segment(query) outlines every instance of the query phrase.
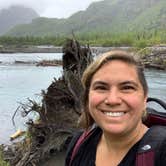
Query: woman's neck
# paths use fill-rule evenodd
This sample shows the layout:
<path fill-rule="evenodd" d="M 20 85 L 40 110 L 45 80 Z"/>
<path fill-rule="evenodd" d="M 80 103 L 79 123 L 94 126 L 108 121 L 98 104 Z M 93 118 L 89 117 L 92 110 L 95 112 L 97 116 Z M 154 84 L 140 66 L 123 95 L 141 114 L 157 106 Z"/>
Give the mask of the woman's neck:
<path fill-rule="evenodd" d="M 116 166 L 120 163 L 131 147 L 139 141 L 143 136 L 146 132 L 148 128 L 144 125 L 141 123 L 132 131 L 128 132 L 125 134 L 117 135 L 115 136 L 112 134 L 104 132 L 103 133 L 101 137 L 100 141 L 97 147 L 96 158 L 96 166 L 101 166 L 99 165 L 106 166 Z"/>
<path fill-rule="evenodd" d="M 148 129 L 145 125 L 141 123 L 141 124 L 136 127 L 138 128 L 136 128 L 132 131 L 131 131 L 128 133 L 120 135 L 117 135 L 115 136 L 108 133 L 103 132 L 101 139 L 101 140 L 100 144 L 101 142 L 104 146 L 105 143 L 105 145 L 108 149 L 108 150 L 112 151 L 116 152 L 114 151 L 119 151 L 127 149 L 129 149 L 137 142 L 141 139 Z"/>

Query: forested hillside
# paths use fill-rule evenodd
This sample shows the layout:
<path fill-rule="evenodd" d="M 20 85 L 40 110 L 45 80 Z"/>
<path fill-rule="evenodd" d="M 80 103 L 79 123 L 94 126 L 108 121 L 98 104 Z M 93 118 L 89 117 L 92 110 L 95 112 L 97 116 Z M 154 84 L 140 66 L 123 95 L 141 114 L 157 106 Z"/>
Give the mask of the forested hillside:
<path fill-rule="evenodd" d="M 146 32 L 147 31 L 166 30 L 166 0 L 104 0 L 97 2 L 93 3 L 84 11 L 80 11 L 74 14 L 70 17 L 66 19 L 46 18 L 39 18 L 35 19 L 29 24 L 19 25 L 9 31 L 6 35 L 19 36 L 64 36 L 73 32 L 76 34 L 80 34 L 105 33 L 133 32 L 142 31 Z"/>

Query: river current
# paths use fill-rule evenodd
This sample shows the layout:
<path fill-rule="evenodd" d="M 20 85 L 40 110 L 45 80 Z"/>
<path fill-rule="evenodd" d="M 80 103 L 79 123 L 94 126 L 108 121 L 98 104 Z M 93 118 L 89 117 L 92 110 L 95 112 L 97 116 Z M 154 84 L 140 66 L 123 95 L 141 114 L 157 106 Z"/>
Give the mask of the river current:
<path fill-rule="evenodd" d="M 18 61 L 33 62 L 37 62 L 43 60 L 62 59 L 62 53 L 26 53 L 28 54 L 22 53 L 18 53 L 16 54 L 0 54 L 0 79 L 1 77 L 0 86 L 0 144 L 5 143 L 9 143 L 9 136 L 19 129 L 25 129 L 26 127 L 25 123 L 26 119 L 21 117 L 20 113 L 18 112 L 15 117 L 15 126 L 13 126 L 12 119 L 13 114 L 21 103 L 26 103 L 28 98 L 33 99 L 39 102 L 41 99 L 41 90 L 46 90 L 53 80 L 55 78 L 60 78 L 62 71 L 62 67 L 36 67 L 35 65 L 25 64 L 17 64 L 14 62 Z M 166 101 L 166 72 L 164 71 L 149 70 L 145 70 L 145 74 L 149 85 L 149 96 L 159 98 Z M 36 116 L 34 115 L 30 115 L 31 117 Z M 159 106 L 154 106 L 157 107 Z"/>

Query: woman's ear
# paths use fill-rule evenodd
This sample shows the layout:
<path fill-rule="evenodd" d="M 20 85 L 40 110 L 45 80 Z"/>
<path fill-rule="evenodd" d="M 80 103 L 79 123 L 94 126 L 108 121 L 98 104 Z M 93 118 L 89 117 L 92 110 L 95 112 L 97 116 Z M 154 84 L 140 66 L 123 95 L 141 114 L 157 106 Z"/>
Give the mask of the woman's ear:
<path fill-rule="evenodd" d="M 146 110 L 147 104 L 147 97 L 148 99 L 147 94 L 144 98 L 144 108 L 142 109 Z"/>

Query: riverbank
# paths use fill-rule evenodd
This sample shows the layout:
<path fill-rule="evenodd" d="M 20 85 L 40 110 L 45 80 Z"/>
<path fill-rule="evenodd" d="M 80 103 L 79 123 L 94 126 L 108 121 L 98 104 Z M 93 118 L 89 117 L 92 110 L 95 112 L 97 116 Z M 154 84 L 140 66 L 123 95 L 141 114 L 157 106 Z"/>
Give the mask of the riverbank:
<path fill-rule="evenodd" d="M 14 46 L 1 46 L 0 49 L 0 53 L 61 53 L 62 51 L 62 47 L 47 45 L 49 46 L 45 45 L 47 46 L 16 46 L 12 45 Z"/>
<path fill-rule="evenodd" d="M 62 53 L 63 51 L 61 46 L 46 45 L 34 46 L 27 46 L 25 45 L 21 46 L 10 45 L 6 46 L 1 46 L 0 49 L 0 53 Z M 112 50 L 119 49 L 121 50 L 132 51 L 134 50 L 135 52 L 135 48 L 131 47 L 98 47 L 100 46 L 96 47 L 92 46 L 94 47 L 90 47 L 92 53 L 99 54 Z M 166 51 L 166 44 L 164 45 L 158 45 L 150 47 L 146 47 L 146 49 L 148 49 L 152 51 Z M 144 48 L 143 50 L 145 50 Z"/>
<path fill-rule="evenodd" d="M 139 50 L 135 49 L 137 48 L 129 47 L 90 47 L 92 53 L 96 55 L 98 55 L 108 51 L 117 49 L 122 50 L 133 52 L 135 54 L 136 54 L 141 61 L 145 68 L 149 68 L 162 70 L 166 70 L 166 45 L 157 45 L 159 46 L 147 47 L 143 49 Z M 63 52 L 62 47 L 58 47 L 50 45 L 46 46 L 19 46 L 21 47 L 15 46 L 6 46 L 0 47 L 0 53 L 61 53 Z M 41 65 L 42 66 L 56 66 L 62 63 L 56 63 L 45 62 L 47 63 L 42 62 Z"/>

